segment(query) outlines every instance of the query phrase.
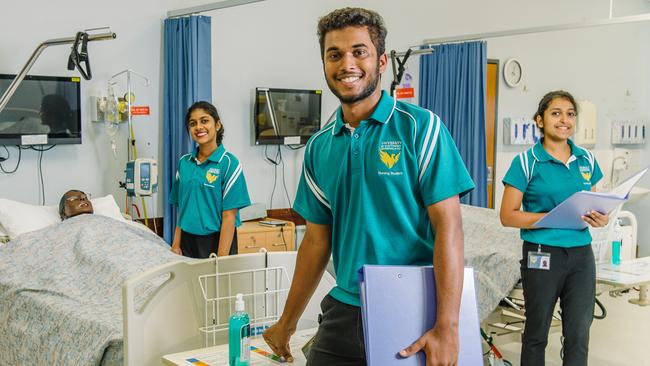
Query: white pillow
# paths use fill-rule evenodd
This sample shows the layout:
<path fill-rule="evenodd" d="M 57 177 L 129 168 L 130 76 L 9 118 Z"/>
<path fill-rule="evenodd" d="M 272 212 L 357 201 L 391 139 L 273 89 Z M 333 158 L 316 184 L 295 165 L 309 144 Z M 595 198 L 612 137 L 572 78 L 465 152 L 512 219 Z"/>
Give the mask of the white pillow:
<path fill-rule="evenodd" d="M 127 221 L 123 216 L 113 196 L 110 194 L 106 196 L 98 198 L 91 199 L 91 203 L 93 207 L 94 214 L 106 216 L 115 219 L 119 221 Z"/>
<path fill-rule="evenodd" d="M 27 204 L 7 199 L 0 199 L 0 228 L 4 227 L 7 235 L 12 239 L 22 234 L 40 229 L 61 222 L 60 216 L 58 212 L 58 205 L 54 206 L 44 206 Z M 106 216 L 121 221 L 126 221 L 122 215 L 112 195 L 91 199 L 92 206 L 95 214 Z M 0 229 L 0 237 L 2 233 Z"/>
<path fill-rule="evenodd" d="M 58 212 L 58 206 L 48 206 L 32 205 L 6 199 L 0 199 L 0 223 L 4 228 L 10 238 L 15 238 L 19 235 L 46 227 L 57 223 L 61 221 Z"/>

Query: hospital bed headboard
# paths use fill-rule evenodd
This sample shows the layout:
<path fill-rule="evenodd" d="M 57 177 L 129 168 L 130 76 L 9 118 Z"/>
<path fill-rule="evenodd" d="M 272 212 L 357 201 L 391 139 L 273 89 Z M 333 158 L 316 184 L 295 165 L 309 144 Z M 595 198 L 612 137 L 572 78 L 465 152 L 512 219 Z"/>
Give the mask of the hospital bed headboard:
<path fill-rule="evenodd" d="M 215 263 L 214 259 L 183 261 L 166 264 L 129 279 L 123 286 L 124 366 L 143 365 L 160 365 L 162 355 L 195 349 L 204 347 L 204 336 L 199 330 L 205 323 L 205 304 L 198 276 L 215 274 Z M 218 258 L 218 272 L 223 273 L 278 267 L 285 267 L 290 282 L 295 268 L 296 252 L 269 252 L 222 257 Z M 299 323 L 299 328 L 312 327 L 316 325 L 316 320 L 320 310 L 319 304 L 322 299 L 335 285 L 335 281 L 329 273 L 325 272 L 321 281 L 306 309 Z M 161 281 L 161 277 L 167 280 L 152 293 L 144 295 L 137 290 L 144 284 L 155 281 Z M 229 294 L 250 291 L 250 284 L 245 281 L 233 281 Z M 220 285 L 221 297 L 224 286 Z M 141 304 L 140 308 L 136 308 L 136 304 Z"/>

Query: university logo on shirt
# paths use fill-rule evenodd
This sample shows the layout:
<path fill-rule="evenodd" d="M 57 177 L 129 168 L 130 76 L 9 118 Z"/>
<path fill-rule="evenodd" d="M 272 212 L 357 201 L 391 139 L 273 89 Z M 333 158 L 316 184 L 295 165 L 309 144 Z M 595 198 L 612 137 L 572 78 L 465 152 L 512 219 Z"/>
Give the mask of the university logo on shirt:
<path fill-rule="evenodd" d="M 402 141 L 383 141 L 380 145 L 378 152 L 380 162 L 390 171 L 379 171 L 380 175 L 384 174 L 393 175 L 400 175 L 404 173 L 393 168 L 398 164 L 400 159 L 402 151 Z"/>
<path fill-rule="evenodd" d="M 383 150 L 379 150 L 380 160 L 390 169 L 397 163 L 400 157 L 401 153 L 402 152 L 396 153 L 392 153 L 392 154 Z"/>
<path fill-rule="evenodd" d="M 216 168 L 210 168 L 206 174 L 206 178 L 207 182 L 211 184 L 215 181 L 216 181 L 220 173 L 220 170 Z"/>
<path fill-rule="evenodd" d="M 590 181 L 591 179 L 592 173 L 589 166 L 581 166 L 579 167 L 581 175 L 585 181 Z"/>

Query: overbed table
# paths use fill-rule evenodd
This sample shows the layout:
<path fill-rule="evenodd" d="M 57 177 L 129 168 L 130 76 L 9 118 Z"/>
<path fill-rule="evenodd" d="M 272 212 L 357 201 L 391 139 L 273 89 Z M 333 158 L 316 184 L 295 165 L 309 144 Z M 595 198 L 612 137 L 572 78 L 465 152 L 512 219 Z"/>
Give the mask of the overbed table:
<path fill-rule="evenodd" d="M 613 265 L 610 263 L 598 263 L 596 269 L 596 274 L 597 282 L 610 285 L 619 288 L 631 288 L 636 286 L 640 286 L 639 296 L 638 298 L 627 300 L 631 303 L 641 306 L 645 306 L 650 305 L 650 299 L 648 296 L 648 287 L 650 284 L 650 257 L 643 257 L 630 260 L 622 261 L 620 265 Z"/>
<path fill-rule="evenodd" d="M 164 365 L 171 366 L 221 366 L 228 365 L 228 344 L 225 344 L 217 346 L 199 349 L 167 355 L 163 356 L 162 361 Z M 294 366 L 302 366 L 306 365 L 306 360 L 301 350 L 302 346 L 316 333 L 317 328 L 311 328 L 305 330 L 297 331 L 291 338 L 290 346 L 294 361 L 293 363 L 274 361 L 267 357 L 262 356 L 257 352 L 251 351 L 251 366 L 289 365 Z M 270 352 L 270 348 L 266 344 L 261 336 L 251 337 L 251 346 L 259 347 L 259 349 Z"/>

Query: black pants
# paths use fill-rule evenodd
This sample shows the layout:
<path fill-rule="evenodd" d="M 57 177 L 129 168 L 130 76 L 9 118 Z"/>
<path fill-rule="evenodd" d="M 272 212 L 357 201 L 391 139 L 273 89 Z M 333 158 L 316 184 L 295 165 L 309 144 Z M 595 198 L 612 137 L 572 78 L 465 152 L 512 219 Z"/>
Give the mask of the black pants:
<path fill-rule="evenodd" d="M 220 232 L 216 232 L 208 235 L 197 235 L 181 230 L 181 248 L 183 256 L 195 258 L 208 258 L 212 252 L 213 253 L 217 254 L 220 236 Z M 233 255 L 238 253 L 237 244 L 237 234 L 235 229 L 235 231 L 230 249 L 229 255 Z"/>
<path fill-rule="evenodd" d="M 562 330 L 564 338 L 564 352 L 563 365 L 572 366 L 587 366 L 589 331 L 593 318 L 595 298 L 595 262 L 591 245 L 572 248 L 562 248 L 542 245 L 540 250 L 551 254 L 549 270 L 527 269 L 528 252 L 537 252 L 538 245 L 524 241 L 522 253 L 521 272 L 525 303 L 526 322 L 523 336 L 521 356 L 521 366 L 545 366 L 545 350 L 548 340 L 548 334 L 556 301 L 559 297 L 562 314 Z"/>
<path fill-rule="evenodd" d="M 322 316 L 318 330 L 307 361 L 307 366 L 366 366 L 363 328 L 360 308 L 342 303 L 328 295 L 321 301 Z"/>

